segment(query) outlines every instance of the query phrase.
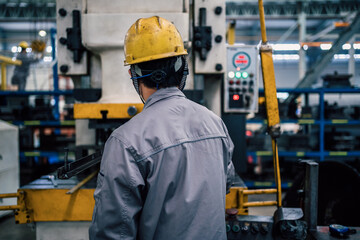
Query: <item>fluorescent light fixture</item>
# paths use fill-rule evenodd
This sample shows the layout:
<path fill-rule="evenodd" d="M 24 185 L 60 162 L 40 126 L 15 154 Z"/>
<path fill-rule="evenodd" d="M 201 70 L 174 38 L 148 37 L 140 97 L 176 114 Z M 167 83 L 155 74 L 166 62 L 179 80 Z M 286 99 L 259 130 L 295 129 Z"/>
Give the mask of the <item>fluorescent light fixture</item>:
<path fill-rule="evenodd" d="M 47 46 L 46 48 L 46 52 L 51 53 L 52 51 L 52 46 Z"/>
<path fill-rule="evenodd" d="M 273 57 L 274 60 L 299 60 L 299 58 L 300 58 L 298 54 L 274 54 Z"/>
<path fill-rule="evenodd" d="M 344 50 L 349 50 L 351 48 L 351 44 L 347 43 L 343 45 L 342 48 Z"/>
<path fill-rule="evenodd" d="M 285 92 L 277 92 L 277 98 L 282 99 L 287 99 L 289 95 L 289 93 Z"/>
<path fill-rule="evenodd" d="M 273 44 L 272 46 L 273 50 L 280 51 L 296 51 L 300 50 L 300 44 Z"/>
<path fill-rule="evenodd" d="M 355 43 L 354 45 L 353 43 L 353 48 L 356 49 L 360 49 L 360 44 L 359 43 Z"/>
<path fill-rule="evenodd" d="M 320 44 L 321 51 L 322 50 L 329 50 L 332 46 L 332 44 Z"/>
<path fill-rule="evenodd" d="M 342 60 L 351 58 L 350 57 L 350 55 L 348 54 L 335 54 L 334 57 L 334 59 L 341 59 Z"/>
<path fill-rule="evenodd" d="M 335 54 L 333 58 L 336 60 L 346 60 L 350 59 L 350 54 Z M 360 54 L 354 54 L 354 59 L 360 59 Z"/>

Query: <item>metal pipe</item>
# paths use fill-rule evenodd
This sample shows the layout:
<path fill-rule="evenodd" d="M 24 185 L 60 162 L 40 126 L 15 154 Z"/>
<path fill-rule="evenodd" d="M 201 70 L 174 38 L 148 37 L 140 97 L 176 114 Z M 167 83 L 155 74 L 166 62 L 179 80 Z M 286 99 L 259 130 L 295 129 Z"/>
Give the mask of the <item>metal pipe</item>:
<path fill-rule="evenodd" d="M 255 190 L 244 190 L 241 192 L 245 195 L 260 194 L 272 194 L 277 193 L 277 189 L 259 189 Z"/>
<path fill-rule="evenodd" d="M 277 206 L 280 207 L 282 206 L 282 200 L 281 195 L 282 197 L 281 184 L 280 170 L 279 163 L 278 152 L 276 139 L 272 138 L 273 157 L 274 167 L 275 175 L 275 179 L 277 190 Z"/>
<path fill-rule="evenodd" d="M 277 205 L 277 201 L 256 201 L 254 202 L 247 202 L 242 205 L 245 207 L 253 207 L 268 206 L 275 206 Z"/>
<path fill-rule="evenodd" d="M 0 211 L 13 210 L 17 210 L 21 208 L 21 206 L 19 205 L 12 205 L 8 206 L 0 206 Z"/>
<path fill-rule="evenodd" d="M 6 65 L 5 63 L 1 63 L 1 90 L 6 90 L 7 86 L 6 88 L 7 84 L 6 69 Z"/>
<path fill-rule="evenodd" d="M 22 61 L 18 60 L 13 60 L 12 58 L 0 55 L 0 61 L 8 64 L 19 65 L 23 64 L 22 63 Z"/>
<path fill-rule="evenodd" d="M 96 171 L 92 173 L 88 176 L 75 186 L 69 190 L 69 191 L 65 193 L 68 194 L 72 194 L 78 190 L 84 185 L 88 182 L 94 177 L 97 175 L 98 171 Z"/>
<path fill-rule="evenodd" d="M 0 194 L 0 199 L 3 198 L 13 198 L 18 197 L 21 195 L 18 193 L 3 193 L 5 194 Z"/>

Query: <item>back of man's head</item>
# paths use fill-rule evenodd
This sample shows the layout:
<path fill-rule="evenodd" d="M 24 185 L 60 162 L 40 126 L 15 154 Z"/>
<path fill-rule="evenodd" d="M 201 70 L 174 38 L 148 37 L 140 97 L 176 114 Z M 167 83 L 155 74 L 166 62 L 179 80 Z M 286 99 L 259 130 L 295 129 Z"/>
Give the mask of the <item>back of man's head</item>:
<path fill-rule="evenodd" d="M 159 89 L 160 88 L 175 87 L 184 88 L 182 81 L 184 76 L 184 72 L 187 74 L 186 60 L 184 56 L 174 57 L 166 58 L 135 64 L 131 66 L 132 75 L 136 74 L 135 75 L 140 81 L 144 83 L 146 87 Z"/>

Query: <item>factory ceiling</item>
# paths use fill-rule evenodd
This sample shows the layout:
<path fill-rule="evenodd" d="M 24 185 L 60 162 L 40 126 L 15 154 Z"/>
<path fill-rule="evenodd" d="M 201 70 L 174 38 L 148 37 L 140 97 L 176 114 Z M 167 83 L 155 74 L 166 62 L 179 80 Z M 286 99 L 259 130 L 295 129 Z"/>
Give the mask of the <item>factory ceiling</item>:
<path fill-rule="evenodd" d="M 330 28 L 336 22 L 343 22 L 350 21 L 360 9 L 360 1 L 354 0 L 334 0 L 330 1 L 318 0 L 305 0 L 301 1 L 297 0 L 263 0 L 267 27 L 270 41 L 284 40 L 284 31 L 287 35 L 285 40 L 298 40 L 298 30 L 299 18 L 303 13 L 306 17 L 306 33 L 314 36 L 325 29 L 330 29 L 326 34 L 327 39 L 336 38 L 339 31 Z M 41 24 L 45 25 L 49 27 L 53 27 L 56 19 L 56 0 L 0 0 L 0 32 L 26 32 L 37 31 Z M 258 20 L 258 0 L 227 0 L 226 7 L 227 23 L 231 22 L 236 24 L 236 34 L 240 41 L 249 42 L 258 40 L 260 26 Z"/>

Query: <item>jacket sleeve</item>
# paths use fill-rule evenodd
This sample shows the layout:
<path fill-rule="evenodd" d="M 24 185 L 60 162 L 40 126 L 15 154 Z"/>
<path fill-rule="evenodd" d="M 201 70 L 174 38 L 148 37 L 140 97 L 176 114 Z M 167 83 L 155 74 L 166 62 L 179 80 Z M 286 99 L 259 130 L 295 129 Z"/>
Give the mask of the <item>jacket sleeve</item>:
<path fill-rule="evenodd" d="M 98 176 L 97 186 L 94 194 L 95 204 L 91 225 L 89 231 L 89 240 L 100 239 L 136 239 L 139 219 L 142 206 L 141 189 L 144 184 L 144 181 L 136 163 L 122 141 L 112 136 L 108 140 L 105 146 L 100 169 Z"/>
<path fill-rule="evenodd" d="M 235 170 L 234 166 L 232 162 L 232 158 L 233 148 L 234 146 L 230 138 L 229 139 L 229 140 L 231 144 L 231 148 L 229 150 L 228 155 L 229 153 L 229 158 L 227 166 L 227 174 L 226 189 L 226 193 L 229 193 L 230 191 L 230 187 L 233 185 L 235 177 Z"/>
<path fill-rule="evenodd" d="M 232 162 L 233 151 L 234 149 L 234 145 L 230 137 L 226 127 L 224 123 L 223 122 L 223 126 L 227 137 L 226 138 L 226 150 L 225 155 L 226 153 L 225 160 L 225 164 L 224 162 L 226 174 L 226 193 L 227 195 L 230 191 L 230 187 L 233 185 L 235 177 L 235 170 L 234 166 Z"/>

